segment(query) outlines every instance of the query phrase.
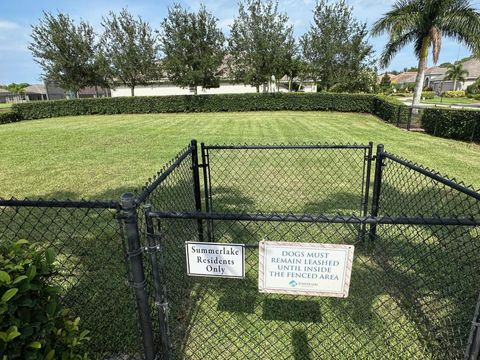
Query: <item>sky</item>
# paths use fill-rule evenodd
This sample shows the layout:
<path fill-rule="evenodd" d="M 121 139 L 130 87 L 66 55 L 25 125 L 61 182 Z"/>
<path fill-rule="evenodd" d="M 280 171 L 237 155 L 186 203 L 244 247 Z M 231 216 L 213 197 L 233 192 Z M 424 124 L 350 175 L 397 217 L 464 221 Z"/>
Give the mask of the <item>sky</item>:
<path fill-rule="evenodd" d="M 172 5 L 174 0 L 170 1 L 160 0 L 138 0 L 134 1 L 116 0 L 25 0 L 18 1 L 5 0 L 0 0 L 0 84 L 7 84 L 13 82 L 41 83 L 41 69 L 34 61 L 28 48 L 30 39 L 31 25 L 38 23 L 43 11 L 52 12 L 61 11 L 67 13 L 75 20 L 83 19 L 91 23 L 100 34 L 101 30 L 101 19 L 111 11 L 117 12 L 125 7 L 132 13 L 140 16 L 151 23 L 152 27 L 158 28 L 162 20 L 166 15 L 168 7 Z M 280 11 L 287 14 L 295 30 L 295 34 L 298 38 L 307 31 L 312 21 L 312 13 L 316 0 L 279 0 L 279 7 Z M 183 6 L 196 11 L 202 2 L 219 20 L 219 25 L 227 35 L 230 27 L 238 11 L 237 0 L 206 0 L 202 1 L 188 0 L 176 0 Z M 354 16 L 359 20 L 370 25 L 391 8 L 395 0 L 346 0 L 349 5 L 353 7 Z M 450 39 L 443 39 L 439 63 L 455 61 L 469 55 L 469 50 Z M 401 70 L 406 67 L 417 66 L 417 61 L 413 54 L 412 46 L 408 46 L 393 59 L 387 70 Z M 377 55 L 380 54 L 387 38 L 383 36 L 368 39 L 373 45 Z M 470 1 L 476 8 L 480 10 L 480 0 Z"/>

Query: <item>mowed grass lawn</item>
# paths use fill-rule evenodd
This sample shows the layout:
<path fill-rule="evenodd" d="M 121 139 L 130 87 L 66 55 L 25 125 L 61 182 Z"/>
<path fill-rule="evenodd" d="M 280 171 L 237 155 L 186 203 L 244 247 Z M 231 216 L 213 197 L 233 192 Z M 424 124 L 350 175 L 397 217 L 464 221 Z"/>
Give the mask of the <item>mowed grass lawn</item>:
<path fill-rule="evenodd" d="M 2 150 L 0 160 L 0 197 L 33 198 L 90 198 L 117 199 L 122 193 L 139 187 L 193 138 L 210 144 L 215 143 L 366 143 L 371 140 L 376 144 L 383 143 L 388 151 L 397 154 L 471 184 L 480 188 L 480 145 L 439 138 L 420 133 L 407 132 L 385 123 L 372 115 L 326 112 L 249 112 L 238 113 L 162 114 L 67 117 L 20 122 L 0 126 L 0 142 Z"/>
<path fill-rule="evenodd" d="M 449 98 L 443 97 L 445 98 L 437 97 L 433 98 L 435 99 L 426 99 L 422 100 L 422 103 L 433 104 L 446 104 L 444 105 L 453 104 L 467 104 L 480 103 L 480 100 L 465 97 L 457 98 Z"/>

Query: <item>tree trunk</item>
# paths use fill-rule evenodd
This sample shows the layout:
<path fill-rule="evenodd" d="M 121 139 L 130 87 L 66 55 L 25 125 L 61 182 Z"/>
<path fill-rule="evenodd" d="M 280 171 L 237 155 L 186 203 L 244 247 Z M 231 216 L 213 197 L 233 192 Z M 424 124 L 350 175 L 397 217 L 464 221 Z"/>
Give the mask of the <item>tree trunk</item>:
<path fill-rule="evenodd" d="M 197 87 L 195 84 L 194 89 L 194 95 L 197 95 L 198 93 Z"/>
<path fill-rule="evenodd" d="M 454 79 L 453 84 L 453 91 L 454 91 L 458 90 L 456 88 L 457 81 L 458 80 Z"/>
<path fill-rule="evenodd" d="M 419 105 L 423 88 L 424 81 L 424 77 L 425 69 L 427 61 L 427 56 L 422 56 L 419 60 L 418 66 L 418 70 L 415 85 L 414 95 L 412 103 L 413 106 Z"/>
<path fill-rule="evenodd" d="M 95 85 L 95 93 L 97 99 L 99 96 L 98 87 L 99 86 Z"/>
<path fill-rule="evenodd" d="M 292 80 L 290 77 L 289 82 L 288 92 L 291 92 L 292 88 Z"/>
<path fill-rule="evenodd" d="M 260 88 L 260 87 L 257 83 L 256 88 L 256 92 L 259 93 L 260 91 L 259 92 Z"/>
<path fill-rule="evenodd" d="M 135 86 L 131 86 L 131 95 L 132 97 L 135 96 L 134 93 Z"/>

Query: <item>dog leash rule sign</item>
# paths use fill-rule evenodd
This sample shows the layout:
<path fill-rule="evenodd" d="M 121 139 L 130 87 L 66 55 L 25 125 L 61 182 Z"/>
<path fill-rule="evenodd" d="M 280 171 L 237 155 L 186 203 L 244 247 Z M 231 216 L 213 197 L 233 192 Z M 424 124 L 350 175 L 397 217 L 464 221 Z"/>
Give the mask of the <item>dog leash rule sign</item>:
<path fill-rule="evenodd" d="M 354 245 L 326 244 L 269 241 L 260 241 L 259 246 L 259 291 L 263 293 L 278 293 L 298 295 L 324 296 L 344 298 L 348 296 L 353 259 Z"/>

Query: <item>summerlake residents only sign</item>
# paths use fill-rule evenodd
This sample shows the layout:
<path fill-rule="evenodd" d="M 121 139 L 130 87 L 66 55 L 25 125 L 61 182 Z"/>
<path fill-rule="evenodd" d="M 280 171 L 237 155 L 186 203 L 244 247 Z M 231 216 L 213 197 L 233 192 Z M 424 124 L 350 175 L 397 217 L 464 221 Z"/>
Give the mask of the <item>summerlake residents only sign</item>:
<path fill-rule="evenodd" d="M 273 241 L 260 241 L 259 246 L 259 291 L 265 293 L 277 293 L 318 296 L 341 297 L 347 297 L 348 295 L 353 258 L 354 246 L 348 245 L 281 242 Z"/>
<path fill-rule="evenodd" d="M 217 243 L 201 242 L 186 242 L 187 274 L 193 276 L 223 277 L 232 278 L 244 278 L 245 274 L 245 259 L 244 244 Z"/>

